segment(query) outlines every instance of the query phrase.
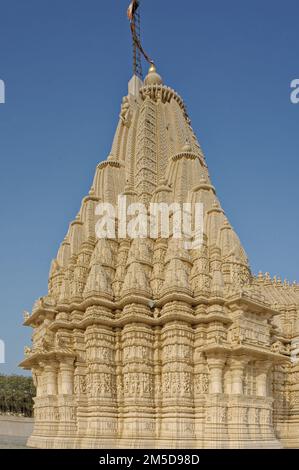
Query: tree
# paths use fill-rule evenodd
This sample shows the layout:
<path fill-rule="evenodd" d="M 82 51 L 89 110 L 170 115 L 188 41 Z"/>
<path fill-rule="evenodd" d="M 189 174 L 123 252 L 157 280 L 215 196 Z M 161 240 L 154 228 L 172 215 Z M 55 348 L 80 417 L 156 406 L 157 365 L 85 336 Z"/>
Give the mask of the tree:
<path fill-rule="evenodd" d="M 35 388 L 31 377 L 20 376 L 14 375 L 10 376 L 0 375 L 0 413 L 5 414 L 14 414 L 30 417 L 33 415 L 33 398 L 35 395 Z"/>

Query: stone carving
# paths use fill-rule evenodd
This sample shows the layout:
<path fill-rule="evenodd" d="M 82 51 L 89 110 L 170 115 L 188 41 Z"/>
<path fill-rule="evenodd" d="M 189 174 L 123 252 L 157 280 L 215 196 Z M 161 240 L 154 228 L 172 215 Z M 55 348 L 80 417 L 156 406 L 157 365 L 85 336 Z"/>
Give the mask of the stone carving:
<path fill-rule="evenodd" d="M 32 349 L 30 347 L 26 347 L 25 346 L 24 351 L 25 356 L 30 356 L 32 352 Z"/>
<path fill-rule="evenodd" d="M 195 392 L 198 394 L 204 394 L 208 393 L 209 383 L 209 381 L 208 374 L 198 374 L 195 378 Z"/>
<path fill-rule="evenodd" d="M 49 294 L 35 302 L 32 314 L 24 317 L 26 324 L 33 327 L 33 347 L 25 349 L 22 367 L 32 370 L 37 390 L 35 401 L 35 427 L 28 445 L 35 447 L 139 447 L 173 448 L 180 447 L 299 447 L 299 367 L 297 362 L 299 338 L 299 286 L 260 273 L 256 278 L 251 274 L 246 254 L 237 235 L 226 218 L 211 182 L 204 156 L 195 136 L 183 101 L 176 92 L 163 83 L 153 66 L 144 84 L 138 83 L 139 93 L 123 98 L 120 117 L 110 156 L 98 166 L 90 193 L 84 199 L 77 217 L 72 223 L 51 267 L 49 279 Z M 96 221 L 95 206 L 99 201 L 116 204 L 117 196 L 125 193 L 132 202 L 150 203 L 156 201 L 167 203 L 201 201 L 204 206 L 204 234 L 202 247 L 186 250 L 181 240 L 148 237 L 139 239 L 97 240 L 95 230 Z"/>
<path fill-rule="evenodd" d="M 120 118 L 124 125 L 128 125 L 130 122 L 131 116 L 130 105 L 128 97 L 124 97 L 122 101 L 121 111 L 120 116 Z"/>
<path fill-rule="evenodd" d="M 23 312 L 23 316 L 25 323 L 30 317 L 30 313 L 26 311 Z"/>

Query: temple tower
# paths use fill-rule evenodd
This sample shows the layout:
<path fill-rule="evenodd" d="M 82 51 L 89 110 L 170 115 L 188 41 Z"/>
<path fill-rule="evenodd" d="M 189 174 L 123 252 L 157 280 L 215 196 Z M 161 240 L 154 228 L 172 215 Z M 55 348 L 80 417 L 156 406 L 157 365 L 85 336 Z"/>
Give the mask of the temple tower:
<path fill-rule="evenodd" d="M 299 446 L 299 367 L 297 358 L 299 339 L 299 288 L 261 274 L 256 278 L 251 272 L 246 254 L 221 205 L 211 181 L 205 158 L 194 132 L 183 100 L 174 90 L 166 86 L 153 63 L 144 81 L 135 74 L 130 81 L 127 94 L 122 101 L 118 124 L 110 155 L 97 166 L 89 194 L 84 198 L 76 219 L 72 221 L 50 269 L 48 294 L 36 301 L 31 315 L 25 317 L 25 325 L 33 328 L 33 341 L 21 366 L 32 371 L 37 390 L 35 401 L 35 426 L 28 445 L 43 448 L 114 448 L 119 447 L 166 448 L 274 448 Z M 126 197 L 126 204 L 143 204 L 147 212 L 151 203 L 180 204 L 201 203 L 203 210 L 203 238 L 201 244 L 190 249 L 173 236 L 166 238 L 158 231 L 155 237 L 148 236 L 132 239 L 127 235 L 119 237 L 120 219 L 116 225 L 115 236 L 99 238 L 96 231 L 99 220 L 98 204 L 105 202 L 116 208 L 120 196 Z"/>

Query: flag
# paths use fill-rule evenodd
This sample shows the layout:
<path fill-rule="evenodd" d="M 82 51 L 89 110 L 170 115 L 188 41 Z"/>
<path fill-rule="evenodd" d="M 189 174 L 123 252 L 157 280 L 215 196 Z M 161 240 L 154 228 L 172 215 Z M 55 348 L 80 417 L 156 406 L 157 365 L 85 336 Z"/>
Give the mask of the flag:
<path fill-rule="evenodd" d="M 130 21 L 132 22 L 134 18 L 135 13 L 139 6 L 139 1 L 137 0 L 132 0 L 127 12 L 127 15 Z"/>

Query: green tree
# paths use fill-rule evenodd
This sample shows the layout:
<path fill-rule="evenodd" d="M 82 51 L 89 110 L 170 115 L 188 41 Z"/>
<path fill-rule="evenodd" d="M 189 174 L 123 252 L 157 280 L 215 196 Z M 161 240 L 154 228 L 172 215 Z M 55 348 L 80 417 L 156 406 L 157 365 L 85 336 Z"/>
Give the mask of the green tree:
<path fill-rule="evenodd" d="M 30 417 L 33 415 L 33 398 L 35 395 L 35 388 L 31 377 L 20 376 L 14 375 L 10 376 L 0 375 L 0 413 L 5 414 L 15 414 Z"/>

